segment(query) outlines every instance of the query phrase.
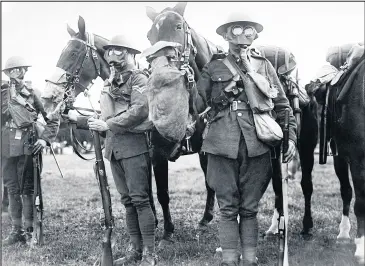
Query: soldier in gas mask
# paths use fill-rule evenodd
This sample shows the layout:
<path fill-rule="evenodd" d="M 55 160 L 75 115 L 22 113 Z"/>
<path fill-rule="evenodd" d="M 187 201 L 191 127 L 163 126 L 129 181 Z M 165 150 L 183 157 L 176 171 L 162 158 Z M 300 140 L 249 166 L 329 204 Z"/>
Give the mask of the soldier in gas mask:
<path fill-rule="evenodd" d="M 130 244 L 125 256 L 115 261 L 113 265 L 126 265 L 130 263 L 137 262 L 144 266 L 157 264 L 155 253 L 155 218 L 149 200 L 149 192 L 150 188 L 148 180 L 151 162 L 146 132 L 152 124 L 148 120 L 148 105 L 146 93 L 147 76 L 141 71 L 137 69 L 135 55 L 141 53 L 132 42 L 123 35 L 117 35 L 111 39 L 108 45 L 104 46 L 106 50 L 104 57 L 111 67 L 111 77 L 105 81 L 100 100 L 102 119 L 91 118 L 87 119 L 78 115 L 72 109 L 68 114 L 69 121 L 77 121 L 77 126 L 81 128 L 87 128 L 101 132 L 106 133 L 105 148 L 105 157 L 109 160 L 114 180 L 118 191 L 121 195 L 121 200 L 126 209 L 126 220 L 128 232 L 130 236 Z"/>
<path fill-rule="evenodd" d="M 54 124 L 48 123 L 43 127 L 36 122 L 40 113 L 47 119 L 41 100 L 32 87 L 24 81 L 24 77 L 30 65 L 26 62 L 24 58 L 17 56 L 13 56 L 7 60 L 3 71 L 10 79 L 9 86 L 2 87 L 2 121 L 5 123 L 2 126 L 2 145 L 1 149 L 2 163 L 2 175 L 4 179 L 4 185 L 7 187 L 9 196 L 9 212 L 12 223 L 12 228 L 8 237 L 2 241 L 3 246 L 11 245 L 20 242 L 25 242 L 31 239 L 33 228 L 33 173 L 32 160 L 26 159 L 33 154 L 39 153 L 48 144 L 55 138 L 57 129 Z M 34 144 L 29 142 L 31 134 L 35 134 L 37 139 Z M 25 233 L 23 229 L 22 212 L 25 220 L 24 222 Z M 34 133 L 34 128 L 39 129 Z M 21 189 L 20 184 L 24 184 Z M 34 123 L 38 124 L 34 127 Z"/>
<path fill-rule="evenodd" d="M 250 47 L 264 27 L 243 14 L 231 14 L 226 23 L 217 28 L 216 32 L 224 38 L 229 44 L 229 54 L 220 53 L 213 55 L 211 61 L 205 66 L 197 83 L 197 87 L 204 104 L 197 103 L 199 113 L 209 106 L 211 110 L 208 114 L 202 149 L 208 156 L 207 180 L 210 187 L 215 190 L 220 209 L 219 236 L 223 256 L 221 266 L 236 266 L 240 265 L 249 266 L 257 265 L 256 258 L 256 253 L 258 238 L 258 224 L 257 219 L 258 205 L 269 183 L 272 173 L 270 150 L 270 142 L 263 136 L 259 137 L 254 120 L 254 115 L 264 113 L 268 115 L 274 111 L 277 115 L 280 126 L 284 127 L 284 113 L 286 108 L 290 108 L 290 135 L 289 148 L 284 156 L 287 160 L 291 160 L 295 154 L 296 132 L 296 123 L 289 104 L 275 70 L 271 64 L 254 49 Z M 242 249 L 237 251 L 239 238 Z M 243 261 L 239 262 L 240 253 Z M 239 215 L 240 223 L 236 222 Z M 269 118 L 274 122 L 274 118 Z"/>

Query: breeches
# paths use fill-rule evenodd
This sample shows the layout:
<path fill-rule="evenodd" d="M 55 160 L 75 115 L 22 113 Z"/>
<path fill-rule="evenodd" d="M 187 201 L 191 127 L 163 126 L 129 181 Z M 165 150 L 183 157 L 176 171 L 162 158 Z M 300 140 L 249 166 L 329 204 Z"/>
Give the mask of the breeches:
<path fill-rule="evenodd" d="M 136 156 L 119 160 L 115 160 L 114 155 L 111 159 L 110 163 L 113 176 L 118 191 L 121 195 L 121 200 L 122 204 L 127 206 L 133 204 L 137 208 L 144 205 L 149 205 L 149 184 L 148 180 L 149 174 L 149 169 L 151 162 L 148 152 L 137 156 Z"/>
<path fill-rule="evenodd" d="M 251 218 L 256 217 L 258 210 L 258 204 L 267 188 L 272 174 L 272 170 L 270 152 L 264 154 L 256 157 L 248 157 L 246 145 L 242 135 L 241 136 L 239 147 L 239 151 L 237 159 L 230 159 L 212 154 L 208 154 L 208 165 L 207 180 L 210 187 L 215 190 L 218 203 L 220 209 L 221 219 L 228 220 L 237 219 L 237 214 L 242 218 Z"/>
<path fill-rule="evenodd" d="M 33 194 L 34 190 L 33 167 L 32 157 L 31 156 L 26 160 L 27 156 L 23 155 L 20 156 L 12 157 L 2 157 L 2 172 L 4 180 L 4 186 L 8 188 L 8 193 L 13 195 L 16 194 L 20 194 L 22 178 L 24 180 L 23 195 L 29 195 Z M 24 176 L 22 175 L 24 170 Z"/>

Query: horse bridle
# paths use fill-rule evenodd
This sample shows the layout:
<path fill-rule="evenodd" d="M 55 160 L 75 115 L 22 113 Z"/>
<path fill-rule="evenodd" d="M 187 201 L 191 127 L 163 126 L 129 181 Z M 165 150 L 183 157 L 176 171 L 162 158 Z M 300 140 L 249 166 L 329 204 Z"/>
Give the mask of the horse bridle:
<path fill-rule="evenodd" d="M 64 97 L 63 101 L 64 101 L 66 105 L 66 109 L 75 109 L 79 114 L 84 115 L 77 109 L 79 108 L 74 108 L 73 104 L 75 100 L 75 88 L 78 84 L 83 90 L 84 94 L 88 99 L 95 114 L 98 114 L 92 105 L 90 100 L 88 91 L 94 83 L 92 79 L 87 87 L 86 87 L 80 83 L 80 77 L 85 63 L 90 56 L 91 51 L 91 57 L 97 73 L 97 76 L 100 76 L 101 67 L 101 63 L 96 52 L 97 50 L 94 43 L 94 35 L 91 33 L 85 33 L 86 37 L 86 41 L 80 39 L 73 36 L 69 42 L 74 41 L 82 42 L 85 46 L 85 54 L 82 58 L 81 64 L 77 68 L 75 67 L 76 70 L 71 73 L 65 70 L 65 82 L 57 82 L 45 80 L 57 86 L 61 86 L 65 88 Z M 77 125 L 74 124 L 70 126 L 70 133 L 73 147 L 76 154 L 82 159 L 87 160 L 92 160 L 96 158 L 86 158 L 79 153 L 77 149 L 76 145 L 82 149 L 86 151 L 86 150 L 76 137 L 74 132 Z M 78 59 L 77 63 L 81 61 Z M 96 62 L 99 60 L 99 63 Z"/>
<path fill-rule="evenodd" d="M 81 63 L 77 69 L 71 73 L 65 70 L 65 82 L 57 82 L 46 80 L 46 81 L 58 86 L 62 86 L 65 90 L 64 95 L 64 101 L 66 104 L 66 108 L 71 109 L 73 108 L 73 104 L 75 100 L 75 87 L 80 85 L 86 97 L 89 90 L 93 84 L 92 80 L 87 87 L 86 87 L 80 83 L 80 77 L 85 63 L 90 56 L 91 51 L 91 58 L 96 70 L 97 76 L 100 76 L 101 68 L 101 63 L 96 52 L 97 50 L 94 43 L 94 34 L 85 32 L 86 41 L 80 39 L 73 36 L 69 42 L 75 41 L 83 43 L 85 46 L 85 54 L 82 58 Z M 81 61 L 78 59 L 77 63 Z"/>

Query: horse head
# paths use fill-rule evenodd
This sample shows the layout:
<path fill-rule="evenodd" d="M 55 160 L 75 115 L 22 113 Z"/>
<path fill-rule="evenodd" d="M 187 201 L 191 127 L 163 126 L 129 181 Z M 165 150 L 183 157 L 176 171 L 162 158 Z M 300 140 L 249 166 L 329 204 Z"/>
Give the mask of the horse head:
<path fill-rule="evenodd" d="M 110 70 L 108 65 L 104 58 L 105 49 L 102 47 L 107 44 L 108 40 L 100 36 L 85 31 L 85 20 L 80 15 L 78 22 L 78 26 L 79 32 L 76 33 L 68 24 L 67 26 L 67 30 L 71 37 L 71 38 L 62 52 L 56 66 L 56 70 L 50 79 L 46 80 L 48 86 L 52 87 L 51 91 L 64 92 L 64 99 L 68 97 L 74 99 L 75 96 L 81 92 L 86 90 L 91 85 L 93 80 L 99 76 L 104 80 L 109 77 Z"/>
<path fill-rule="evenodd" d="M 172 8 L 168 7 L 159 13 L 155 11 L 152 7 L 146 7 L 146 11 L 147 15 L 153 22 L 153 24 L 147 35 L 147 37 L 153 46 L 157 41 L 164 41 L 175 42 L 179 43 L 183 46 L 186 36 L 186 31 L 188 27 L 187 23 L 183 17 L 185 9 L 187 2 L 179 2 L 176 6 Z"/>
<path fill-rule="evenodd" d="M 179 50 L 182 57 L 181 61 L 185 61 L 185 63 L 188 59 L 191 66 L 195 72 L 195 79 L 199 79 L 200 72 L 204 66 L 210 59 L 212 55 L 221 49 L 195 32 L 193 28 L 192 30 L 184 18 L 184 14 L 187 3 L 185 2 L 179 2 L 173 7 L 166 8 L 159 13 L 155 11 L 152 7 L 146 7 L 146 13 L 153 23 L 147 34 L 147 37 L 152 45 L 162 41 L 176 43 L 180 44 Z"/>

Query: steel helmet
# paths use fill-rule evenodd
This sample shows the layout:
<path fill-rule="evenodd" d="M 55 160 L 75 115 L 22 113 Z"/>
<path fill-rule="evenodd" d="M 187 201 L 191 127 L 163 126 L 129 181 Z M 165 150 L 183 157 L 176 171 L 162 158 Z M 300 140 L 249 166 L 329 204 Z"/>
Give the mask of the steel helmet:
<path fill-rule="evenodd" d="M 227 28 L 231 26 L 232 25 L 237 24 L 254 27 L 257 32 L 258 33 L 262 31 L 263 30 L 263 26 L 260 24 L 251 19 L 250 17 L 245 14 L 244 14 L 236 12 L 235 13 L 231 13 L 226 20 L 225 23 L 220 26 L 216 29 L 216 33 L 220 35 L 222 35 L 226 32 Z"/>
<path fill-rule="evenodd" d="M 7 60 L 5 64 L 5 69 L 4 67 L 3 71 L 9 69 L 21 67 L 31 67 L 31 65 L 27 63 L 27 62 L 23 57 L 19 56 L 12 56 Z"/>
<path fill-rule="evenodd" d="M 131 39 L 123 35 L 116 35 L 110 40 L 108 44 L 103 47 L 105 49 L 107 49 L 111 47 L 124 47 L 130 50 L 134 54 L 139 54 L 142 52 L 137 49 L 136 50 L 136 46 L 131 40 Z"/>

